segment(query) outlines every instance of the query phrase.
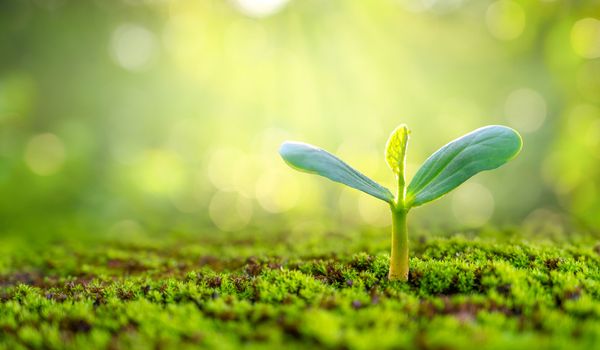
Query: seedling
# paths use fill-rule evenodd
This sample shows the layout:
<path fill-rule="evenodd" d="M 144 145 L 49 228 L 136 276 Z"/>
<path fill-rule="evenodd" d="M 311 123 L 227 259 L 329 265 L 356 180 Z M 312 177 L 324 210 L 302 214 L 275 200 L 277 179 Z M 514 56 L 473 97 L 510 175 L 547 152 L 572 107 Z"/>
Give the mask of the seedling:
<path fill-rule="evenodd" d="M 495 125 L 480 128 L 453 141 L 442 147 L 428 158 L 417 172 L 407 187 L 405 181 L 406 151 L 410 132 L 406 125 L 402 124 L 393 131 L 386 144 L 385 158 L 388 165 L 396 176 L 398 186 L 395 196 L 387 189 L 361 173 L 330 153 L 314 146 L 299 142 L 284 142 L 281 146 L 279 152 L 288 165 L 297 170 L 322 176 L 364 192 L 386 202 L 390 205 L 392 216 L 392 233 L 391 258 L 388 279 L 393 280 L 408 280 L 409 260 L 407 221 L 407 213 L 413 208 L 439 198 L 454 189 L 479 172 L 497 168 L 515 157 L 522 149 L 522 139 L 516 131 L 508 127 Z"/>

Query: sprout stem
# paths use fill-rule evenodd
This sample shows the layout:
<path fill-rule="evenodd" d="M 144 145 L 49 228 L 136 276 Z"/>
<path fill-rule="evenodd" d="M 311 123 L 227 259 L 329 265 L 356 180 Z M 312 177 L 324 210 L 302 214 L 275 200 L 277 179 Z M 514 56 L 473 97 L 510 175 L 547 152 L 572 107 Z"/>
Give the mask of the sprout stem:
<path fill-rule="evenodd" d="M 391 256 L 389 273 L 388 277 L 390 280 L 408 281 L 409 265 L 409 258 L 408 237 L 407 222 L 406 218 L 408 210 L 392 206 L 392 233 Z"/>

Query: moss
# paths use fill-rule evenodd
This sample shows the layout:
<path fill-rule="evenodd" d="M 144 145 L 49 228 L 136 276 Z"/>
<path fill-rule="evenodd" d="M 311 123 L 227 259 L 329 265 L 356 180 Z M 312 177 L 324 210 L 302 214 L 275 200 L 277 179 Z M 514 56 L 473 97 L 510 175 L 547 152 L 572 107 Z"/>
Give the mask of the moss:
<path fill-rule="evenodd" d="M 591 348 L 600 338 L 600 256 L 593 245 L 517 243 L 456 237 L 447 239 L 429 237 L 412 243 L 411 270 L 408 283 L 387 282 L 388 256 L 382 245 L 348 241 L 340 247 L 300 246 L 292 249 L 270 241 L 242 240 L 233 248 L 225 241 L 139 243 L 107 242 L 99 244 L 67 243 L 12 250 L 0 258 L 0 349 L 37 348 L 57 349 L 106 348 L 234 348 L 245 347 L 358 349 L 385 348 L 459 349 L 466 348 Z"/>

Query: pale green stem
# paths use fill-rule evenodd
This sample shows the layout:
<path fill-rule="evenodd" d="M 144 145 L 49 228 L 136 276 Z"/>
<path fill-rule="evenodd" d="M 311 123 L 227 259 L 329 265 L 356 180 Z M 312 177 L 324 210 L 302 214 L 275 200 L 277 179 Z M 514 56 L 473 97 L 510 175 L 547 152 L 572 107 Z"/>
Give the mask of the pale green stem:
<path fill-rule="evenodd" d="M 406 217 L 408 211 L 402 208 L 396 208 L 392 205 L 392 217 L 393 221 L 392 232 L 391 255 L 389 274 L 388 276 L 389 280 L 397 280 L 406 281 L 408 280 L 409 266 L 409 258 L 408 237 L 407 222 Z"/>
<path fill-rule="evenodd" d="M 408 209 L 405 209 L 405 198 L 406 194 L 405 175 L 405 162 L 406 142 L 401 152 L 402 156 L 402 160 L 399 165 L 398 178 L 398 190 L 395 203 L 391 204 L 392 218 L 392 231 L 390 267 L 388 277 L 389 280 L 394 280 L 407 281 L 409 270 L 409 252 L 408 241 L 407 218 Z"/>
<path fill-rule="evenodd" d="M 393 163 L 391 166 L 396 173 L 398 184 L 398 190 L 394 201 L 389 204 L 392 212 L 392 232 L 390 265 L 388 279 L 393 280 L 407 281 L 409 272 L 409 253 L 408 242 L 407 219 L 407 214 L 410 208 L 406 206 L 406 183 L 405 179 L 406 157 L 406 150 L 408 143 L 408 135 L 410 132 L 407 127 L 402 125 L 403 131 L 397 131 L 403 133 L 400 143 L 400 149 L 396 151 L 399 156 L 389 158 L 399 163 Z M 386 158 L 388 157 L 386 152 Z"/>

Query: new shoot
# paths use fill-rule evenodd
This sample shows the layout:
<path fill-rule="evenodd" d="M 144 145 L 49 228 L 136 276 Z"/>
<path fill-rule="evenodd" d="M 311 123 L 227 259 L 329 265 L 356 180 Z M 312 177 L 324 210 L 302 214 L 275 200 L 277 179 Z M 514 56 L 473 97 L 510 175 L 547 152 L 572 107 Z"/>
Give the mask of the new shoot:
<path fill-rule="evenodd" d="M 407 222 L 407 214 L 413 208 L 439 198 L 451 191 L 479 172 L 497 168 L 515 157 L 522 149 L 522 139 L 516 131 L 508 127 L 495 125 L 480 128 L 445 145 L 429 157 L 420 168 L 407 187 L 405 176 L 406 153 L 410 132 L 406 125 L 402 124 L 393 131 L 386 144 L 385 159 L 397 179 L 397 190 L 395 195 L 388 189 L 364 175 L 330 153 L 312 145 L 299 142 L 283 142 L 279 151 L 286 163 L 296 170 L 319 175 L 359 190 L 388 203 L 390 207 L 392 216 L 391 258 L 388 279 L 407 281 L 409 270 L 409 256 Z"/>

